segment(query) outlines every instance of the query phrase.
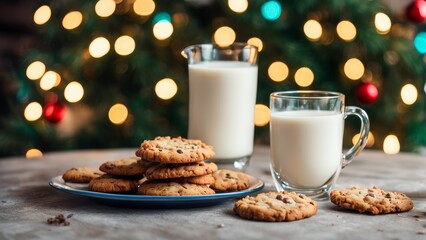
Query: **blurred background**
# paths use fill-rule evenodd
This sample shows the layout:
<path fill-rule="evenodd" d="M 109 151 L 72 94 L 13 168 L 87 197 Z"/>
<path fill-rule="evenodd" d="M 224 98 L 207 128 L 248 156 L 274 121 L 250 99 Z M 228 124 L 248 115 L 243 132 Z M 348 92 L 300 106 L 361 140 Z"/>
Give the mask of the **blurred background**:
<path fill-rule="evenodd" d="M 186 136 L 188 108 L 187 62 L 180 52 L 188 45 L 213 42 L 219 43 L 246 42 L 258 46 L 260 53 L 258 90 L 255 117 L 255 144 L 269 144 L 269 94 L 274 91 L 305 89 L 318 89 L 346 93 L 346 105 L 358 105 L 367 111 L 372 124 L 367 147 L 392 154 L 404 151 L 426 153 L 426 23 L 426 0 L 313 0 L 309 1 L 277 0 L 95 0 L 79 1 L 65 0 L 43 1 L 21 0 L 2 0 L 0 4 L 0 156 L 25 155 L 29 158 L 41 156 L 44 152 L 75 149 L 137 147 L 142 141 L 159 135 Z M 358 138 L 359 120 L 350 118 L 345 127 L 345 148 Z"/>

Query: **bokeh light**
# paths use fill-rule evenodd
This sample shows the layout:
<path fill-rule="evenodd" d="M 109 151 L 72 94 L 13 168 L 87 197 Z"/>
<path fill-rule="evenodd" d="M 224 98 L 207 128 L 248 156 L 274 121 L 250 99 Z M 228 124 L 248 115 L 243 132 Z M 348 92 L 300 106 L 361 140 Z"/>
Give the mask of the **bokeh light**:
<path fill-rule="evenodd" d="M 155 13 L 154 19 L 151 21 L 154 23 L 163 22 L 161 21 L 166 21 L 170 23 L 172 22 L 172 20 L 169 13 L 165 12 L 160 12 L 156 14 Z"/>
<path fill-rule="evenodd" d="M 426 32 L 420 32 L 415 36 L 414 41 L 414 45 L 416 50 L 421 54 L 425 54 L 426 52 Z"/>
<path fill-rule="evenodd" d="M 221 27 L 215 31 L 214 36 L 214 42 L 221 46 L 227 46 L 231 44 L 235 41 L 236 37 L 236 35 L 235 31 L 231 28 L 227 26 L 223 26 Z"/>
<path fill-rule="evenodd" d="M 100 0 L 96 3 L 95 7 L 95 11 L 98 16 L 103 17 L 107 17 L 111 16 L 114 12 L 116 8 L 116 4 L 114 0 Z"/>
<path fill-rule="evenodd" d="M 385 14 L 381 12 L 380 12 L 375 15 L 375 25 L 376 29 L 379 34 L 385 34 L 389 33 L 392 25 L 391 20 L 388 15 Z"/>
<path fill-rule="evenodd" d="M 105 55 L 109 52 L 110 48 L 110 44 L 108 40 L 106 38 L 102 37 L 98 37 L 91 42 L 89 46 L 89 52 L 91 56 L 95 58 L 99 58 Z"/>
<path fill-rule="evenodd" d="M 347 41 L 351 41 L 356 37 L 357 31 L 355 25 L 351 22 L 346 20 L 342 20 L 344 21 L 339 22 L 336 28 L 336 31 L 338 35 L 342 40 Z"/>
<path fill-rule="evenodd" d="M 296 84 L 302 87 L 307 87 L 309 86 L 313 83 L 314 79 L 314 74 L 311 69 L 310 69 L 307 67 L 302 67 L 297 70 L 295 74 L 295 80 Z"/>
<path fill-rule="evenodd" d="M 350 58 L 344 65 L 344 72 L 347 77 L 352 80 L 357 80 L 361 78 L 364 75 L 365 69 L 363 64 L 359 59 L 355 58 Z"/>
<path fill-rule="evenodd" d="M 35 11 L 33 19 L 36 24 L 40 25 L 44 24 L 50 19 L 51 15 L 51 10 L 49 6 L 45 5 L 44 5 L 40 7 Z"/>
<path fill-rule="evenodd" d="M 403 86 L 401 90 L 401 97 L 403 102 L 407 105 L 411 105 L 415 103 L 417 99 L 418 95 L 418 92 L 416 87 L 412 84 L 407 84 Z"/>
<path fill-rule="evenodd" d="M 69 30 L 77 28 L 82 22 L 83 18 L 83 16 L 81 12 L 77 11 L 72 11 L 65 15 L 62 21 L 62 24 L 64 28 Z"/>
<path fill-rule="evenodd" d="M 40 81 L 40 88 L 46 91 L 47 91 L 56 86 L 57 86 L 58 80 L 59 77 L 59 83 L 60 81 L 60 75 L 57 73 L 53 71 L 47 71 L 43 76 Z"/>
<path fill-rule="evenodd" d="M 383 144 L 383 151 L 387 154 L 395 154 L 399 153 L 400 149 L 400 145 L 399 140 L 397 136 L 391 134 L 391 135 L 386 136 L 386 137 Z"/>
<path fill-rule="evenodd" d="M 278 1 L 272 0 L 273 1 L 268 1 L 262 4 L 261 9 L 261 13 L 262 15 L 266 20 L 273 21 L 277 20 L 281 15 L 282 10 L 281 5 Z"/>
<path fill-rule="evenodd" d="M 31 80 L 36 80 L 42 77 L 45 72 L 46 68 L 45 64 L 40 61 L 35 61 L 29 65 L 26 70 L 26 76 Z"/>
<path fill-rule="evenodd" d="M 153 33 L 155 37 L 159 40 L 164 40 L 170 37 L 174 31 L 173 26 L 170 22 L 166 21 L 162 21 L 155 23 L 155 24 L 153 28 Z"/>
<path fill-rule="evenodd" d="M 242 13 L 246 11 L 248 7 L 248 0 L 228 0 L 228 5 L 231 10 L 237 13 Z"/>
<path fill-rule="evenodd" d="M 120 37 L 115 41 L 114 47 L 117 54 L 124 56 L 131 54 L 135 49 L 136 43 L 135 45 L 135 41 L 132 37 L 125 35 L 124 35 Z"/>
<path fill-rule="evenodd" d="M 114 124 L 119 125 L 123 124 L 126 120 L 128 116 L 128 110 L 126 106 L 122 104 L 118 103 L 111 107 L 108 113 L 109 120 Z"/>
<path fill-rule="evenodd" d="M 262 40 L 256 37 L 254 37 L 250 38 L 247 42 L 248 44 L 256 46 L 258 48 L 258 52 L 261 52 L 263 49 L 263 44 Z"/>
<path fill-rule="evenodd" d="M 81 84 L 75 81 L 71 82 L 66 86 L 66 87 L 64 91 L 64 96 L 67 101 L 73 103 L 80 101 L 83 97 L 84 93 L 84 90 Z"/>
<path fill-rule="evenodd" d="M 369 132 L 366 146 L 368 147 L 372 147 L 373 146 L 375 142 L 375 138 L 372 132 Z M 355 145 L 357 142 L 360 136 L 359 132 L 358 134 L 355 135 L 352 139 L 352 143 Z"/>
<path fill-rule="evenodd" d="M 148 16 L 152 14 L 154 12 L 155 8 L 155 2 L 152 0 L 136 0 L 133 5 L 133 9 L 136 14 L 143 16 Z"/>
<path fill-rule="evenodd" d="M 254 120 L 255 126 L 264 126 L 268 124 L 270 120 L 270 110 L 266 105 L 260 104 L 256 104 L 255 107 L 255 115 Z"/>
<path fill-rule="evenodd" d="M 42 157 L 43 155 L 43 154 L 39 149 L 33 148 L 31 149 L 29 149 L 26 153 L 26 155 L 25 153 L 27 159 Z"/>
<path fill-rule="evenodd" d="M 24 111 L 24 116 L 27 121 L 35 121 L 39 119 L 42 116 L 43 110 L 42 106 L 37 102 L 32 102 L 28 104 Z"/>
<path fill-rule="evenodd" d="M 322 34 L 322 27 L 320 23 L 318 21 L 314 20 L 311 19 L 306 22 L 303 27 L 304 32 L 308 39 L 314 41 L 319 40 Z"/>
<path fill-rule="evenodd" d="M 155 87 L 155 92 L 157 96 L 161 99 L 166 100 L 173 98 L 176 94 L 178 89 L 177 85 L 173 79 L 167 78 L 165 78 L 159 81 L 158 81 Z"/>
<path fill-rule="evenodd" d="M 288 76 L 289 72 L 289 69 L 285 63 L 278 61 L 276 61 L 269 66 L 268 71 L 268 75 L 273 81 L 278 82 L 284 81 Z"/>

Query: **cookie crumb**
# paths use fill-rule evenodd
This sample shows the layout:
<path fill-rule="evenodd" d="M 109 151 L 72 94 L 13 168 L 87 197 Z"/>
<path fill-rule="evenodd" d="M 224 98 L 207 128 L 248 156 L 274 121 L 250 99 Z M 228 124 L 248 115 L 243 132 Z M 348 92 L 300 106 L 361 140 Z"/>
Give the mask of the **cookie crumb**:
<path fill-rule="evenodd" d="M 222 223 L 218 225 L 217 224 L 217 228 L 224 228 L 225 226 L 226 225 Z"/>
<path fill-rule="evenodd" d="M 416 233 L 419 235 L 426 235 L 426 232 L 424 231 L 420 231 Z"/>
<path fill-rule="evenodd" d="M 71 216 L 72 218 L 74 214 L 72 213 L 67 215 L 67 219 L 71 218 Z"/>
<path fill-rule="evenodd" d="M 4 200 L 0 201 L 3 203 L 7 203 L 8 202 Z"/>
<path fill-rule="evenodd" d="M 47 221 L 48 224 L 58 226 L 62 225 L 65 226 L 69 226 L 70 224 L 70 222 L 66 220 L 65 216 L 62 214 L 60 214 L 55 217 L 49 218 Z"/>

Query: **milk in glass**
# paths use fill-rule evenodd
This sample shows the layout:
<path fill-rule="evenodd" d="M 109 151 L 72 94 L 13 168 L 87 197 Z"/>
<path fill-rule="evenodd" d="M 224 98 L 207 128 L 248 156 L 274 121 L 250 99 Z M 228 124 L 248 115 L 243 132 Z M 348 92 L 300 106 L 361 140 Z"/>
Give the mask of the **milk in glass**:
<path fill-rule="evenodd" d="M 302 110 L 296 111 L 275 112 L 271 114 L 271 127 L 270 131 L 271 143 L 271 155 L 273 168 L 280 173 L 283 180 L 299 188 L 312 188 L 321 186 L 327 182 L 340 168 L 340 164 L 342 157 L 342 147 L 344 124 L 343 114 L 339 112 L 327 111 Z"/>
<path fill-rule="evenodd" d="M 229 159 L 242 157 L 251 155 L 253 151 L 254 121 L 254 111 L 256 99 L 257 81 L 257 66 L 251 64 L 246 62 L 224 61 L 212 61 L 189 65 L 189 122 L 188 137 L 194 139 L 200 139 L 207 144 L 212 145 L 216 154 L 215 159 Z"/>

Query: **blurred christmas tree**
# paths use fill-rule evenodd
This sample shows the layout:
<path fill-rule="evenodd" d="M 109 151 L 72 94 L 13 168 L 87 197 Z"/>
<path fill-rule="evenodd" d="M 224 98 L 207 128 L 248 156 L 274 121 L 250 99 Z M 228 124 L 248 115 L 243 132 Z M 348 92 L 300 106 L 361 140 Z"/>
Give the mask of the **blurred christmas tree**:
<path fill-rule="evenodd" d="M 338 0 L 286 1 L 267 0 L 187 1 L 119 0 L 82 1 L 56 0 L 35 6 L 34 21 L 39 31 L 39 46 L 26 54 L 21 71 L 16 72 L 16 82 L 20 86 L 15 98 L 11 100 L 9 106 L 17 115 L 0 117 L 0 155 L 23 154 L 30 149 L 34 152 L 81 148 L 138 147 L 141 140 L 159 135 L 186 135 L 188 94 L 186 61 L 179 52 L 188 45 L 210 42 L 227 43 L 235 41 L 252 43 L 260 48 L 258 102 L 256 109 L 256 143 L 268 143 L 268 104 L 270 92 L 282 90 L 317 89 L 344 92 L 347 105 L 359 105 L 368 112 L 371 122 L 371 131 L 368 147 L 379 149 L 391 154 L 400 151 L 417 151 L 426 146 L 426 127 L 425 68 L 426 37 L 421 24 L 425 19 L 425 1 L 415 0 L 407 9 L 406 16 L 394 16 L 380 1 Z M 358 130 L 356 119 L 347 123 L 345 145 L 350 145 Z"/>

